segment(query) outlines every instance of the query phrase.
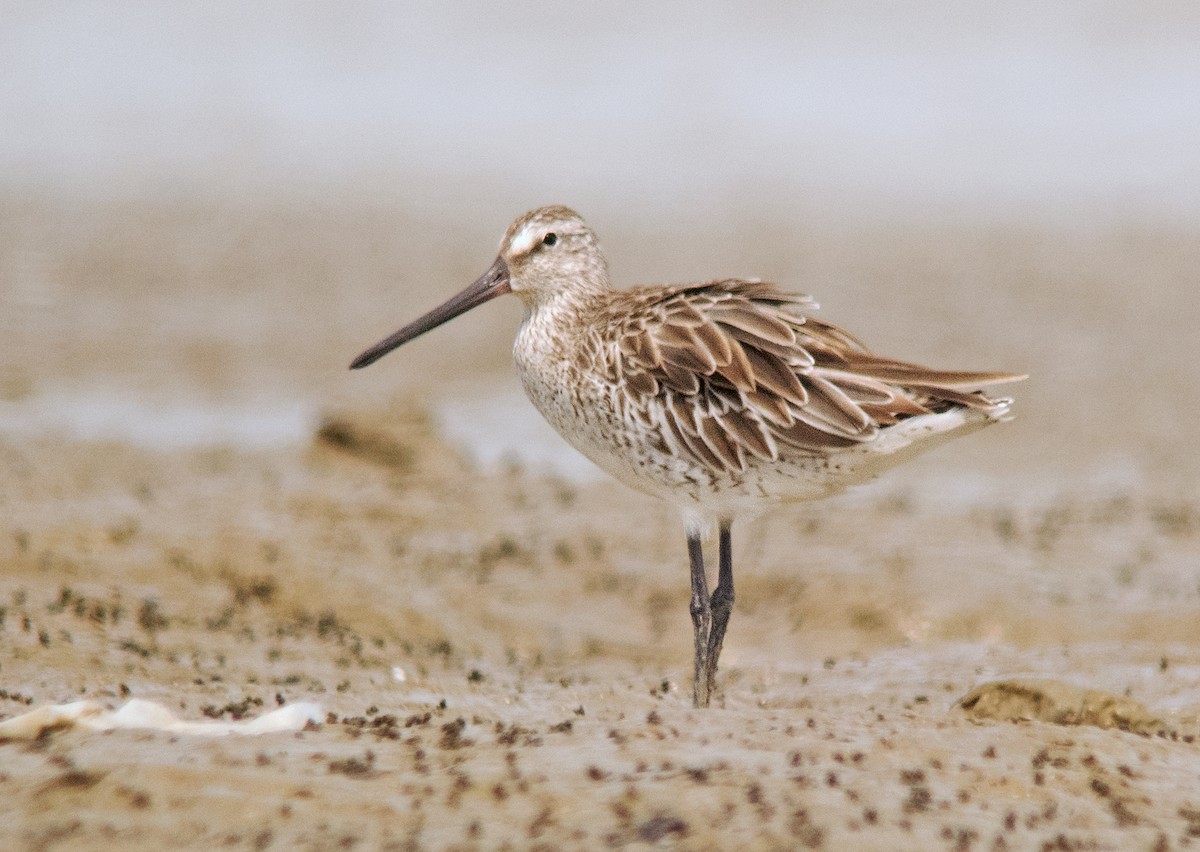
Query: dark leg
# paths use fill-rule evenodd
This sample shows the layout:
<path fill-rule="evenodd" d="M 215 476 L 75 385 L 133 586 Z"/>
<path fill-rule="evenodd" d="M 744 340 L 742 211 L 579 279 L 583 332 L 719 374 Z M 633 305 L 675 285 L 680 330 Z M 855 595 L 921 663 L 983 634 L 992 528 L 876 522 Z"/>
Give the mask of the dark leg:
<path fill-rule="evenodd" d="M 687 539 L 691 573 L 691 590 L 690 611 L 694 629 L 695 665 L 693 689 L 693 699 L 695 707 L 704 707 L 708 705 L 709 693 L 708 667 L 707 662 L 711 617 L 710 603 L 701 540 L 698 533 L 689 532 Z"/>
<path fill-rule="evenodd" d="M 717 585 L 711 597 L 710 605 L 712 622 L 707 644 L 705 677 L 706 683 L 706 693 L 711 694 L 715 689 L 715 680 L 719 659 L 728 622 L 735 601 L 732 566 L 731 521 L 722 520 L 719 527 L 719 572 Z"/>

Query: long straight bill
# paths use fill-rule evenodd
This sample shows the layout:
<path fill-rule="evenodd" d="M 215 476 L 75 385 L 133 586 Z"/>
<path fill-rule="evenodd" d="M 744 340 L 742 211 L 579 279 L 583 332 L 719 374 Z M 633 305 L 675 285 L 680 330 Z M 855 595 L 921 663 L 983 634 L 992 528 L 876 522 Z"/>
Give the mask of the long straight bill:
<path fill-rule="evenodd" d="M 471 285 L 439 306 L 363 352 L 350 365 L 350 369 L 360 369 L 373 363 L 394 349 L 469 310 L 493 298 L 511 292 L 508 269 L 502 258 L 498 257 L 491 267 Z"/>

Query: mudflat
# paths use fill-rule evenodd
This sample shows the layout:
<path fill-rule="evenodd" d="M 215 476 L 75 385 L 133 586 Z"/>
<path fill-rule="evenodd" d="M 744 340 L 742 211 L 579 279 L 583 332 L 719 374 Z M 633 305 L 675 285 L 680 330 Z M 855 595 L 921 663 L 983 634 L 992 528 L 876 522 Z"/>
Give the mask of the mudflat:
<path fill-rule="evenodd" d="M 507 352 L 519 307 L 490 306 L 364 375 L 344 369 L 359 349 L 466 283 L 490 262 L 496 236 L 483 227 L 446 247 L 441 224 L 383 209 L 244 209 L 202 204 L 81 206 L 7 199 L 0 222 L 4 349 L 0 377 L 0 722 L 41 706 L 91 699 L 116 709 L 131 697 L 154 700 L 186 719 L 249 719 L 298 701 L 319 703 L 324 719 L 300 732 L 206 738 L 154 730 L 57 730 L 0 744 L 0 838 L 5 848 L 584 848 L 634 846 L 866 849 L 1181 848 L 1200 842 L 1200 581 L 1200 508 L 1189 426 L 1200 412 L 1194 356 L 1196 237 L 1167 227 L 815 226 L 789 236 L 758 226 L 720 259 L 713 234 L 642 236 L 594 221 L 620 279 L 757 273 L 818 296 L 828 315 L 886 353 L 926 362 L 1031 372 L 1031 382 L 1013 388 L 1018 420 L 964 439 L 857 493 L 772 513 L 739 529 L 737 598 L 713 709 L 690 707 L 691 639 L 682 535 L 672 510 L 601 479 L 577 478 L 520 459 L 486 464 L 443 429 L 442 403 L 477 389 L 457 377 L 512 384 Z"/>

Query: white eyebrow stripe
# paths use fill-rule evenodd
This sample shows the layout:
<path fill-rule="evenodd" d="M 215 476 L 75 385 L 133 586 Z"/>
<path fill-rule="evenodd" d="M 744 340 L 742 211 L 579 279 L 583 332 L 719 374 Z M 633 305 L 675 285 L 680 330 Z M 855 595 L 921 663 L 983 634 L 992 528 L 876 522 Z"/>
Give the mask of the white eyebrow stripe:
<path fill-rule="evenodd" d="M 539 236 L 539 229 L 536 229 L 531 222 L 523 227 L 521 231 L 512 239 L 510 246 L 510 252 L 514 255 L 521 255 L 529 253 L 532 249 Z"/>

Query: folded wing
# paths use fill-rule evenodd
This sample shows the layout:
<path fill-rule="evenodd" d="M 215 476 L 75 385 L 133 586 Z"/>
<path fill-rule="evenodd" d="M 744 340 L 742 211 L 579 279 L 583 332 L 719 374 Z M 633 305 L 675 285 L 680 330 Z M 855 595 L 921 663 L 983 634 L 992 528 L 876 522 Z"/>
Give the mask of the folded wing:
<path fill-rule="evenodd" d="M 744 471 L 751 456 L 770 461 L 792 451 L 818 453 L 874 439 L 879 430 L 908 417 L 960 406 L 988 409 L 998 403 L 979 390 L 989 385 L 1020 380 L 1023 376 L 1000 372 L 940 371 L 876 355 L 843 329 L 805 314 L 816 306 L 808 296 L 781 291 L 773 285 L 753 280 L 733 279 L 704 284 L 630 291 L 621 311 L 610 319 L 619 326 L 613 378 L 627 386 L 632 406 L 631 414 L 659 433 L 669 449 L 720 471 Z"/>

